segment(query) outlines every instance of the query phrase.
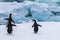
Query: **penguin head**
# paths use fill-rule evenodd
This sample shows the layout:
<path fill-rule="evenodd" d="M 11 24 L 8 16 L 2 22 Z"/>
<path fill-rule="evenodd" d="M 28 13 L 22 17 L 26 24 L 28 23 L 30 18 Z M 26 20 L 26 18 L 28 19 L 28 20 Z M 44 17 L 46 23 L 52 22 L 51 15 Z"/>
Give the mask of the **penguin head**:
<path fill-rule="evenodd" d="M 9 14 L 9 17 L 13 16 L 11 15 L 13 14 Z"/>
<path fill-rule="evenodd" d="M 12 15 L 11 13 L 10 15 Z"/>
<path fill-rule="evenodd" d="M 35 22 L 37 21 L 35 20 L 31 20 Z"/>

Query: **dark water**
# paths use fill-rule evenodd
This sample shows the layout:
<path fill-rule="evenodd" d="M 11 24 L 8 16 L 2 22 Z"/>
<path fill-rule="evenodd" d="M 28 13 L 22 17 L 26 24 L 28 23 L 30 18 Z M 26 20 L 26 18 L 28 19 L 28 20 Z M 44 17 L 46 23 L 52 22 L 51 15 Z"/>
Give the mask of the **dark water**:
<path fill-rule="evenodd" d="M 60 6 L 60 2 L 56 2 L 59 6 Z"/>

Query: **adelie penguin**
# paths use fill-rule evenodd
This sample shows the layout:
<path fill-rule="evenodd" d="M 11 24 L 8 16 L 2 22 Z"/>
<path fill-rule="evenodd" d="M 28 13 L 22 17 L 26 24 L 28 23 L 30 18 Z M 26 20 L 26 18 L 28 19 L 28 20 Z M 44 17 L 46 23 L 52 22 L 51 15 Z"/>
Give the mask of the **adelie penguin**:
<path fill-rule="evenodd" d="M 14 24 L 12 24 L 12 22 L 15 23 L 12 19 L 12 13 L 11 15 L 10 13 L 9 18 L 6 18 L 4 19 L 8 21 L 7 27 L 6 25 L 8 34 L 12 34 L 13 28 L 12 30 L 12 26 L 17 26 Z"/>
<path fill-rule="evenodd" d="M 34 23 L 32 27 L 34 27 L 34 33 L 37 33 L 38 31 L 38 26 L 43 27 L 41 25 L 37 24 L 36 20 L 33 20 Z"/>

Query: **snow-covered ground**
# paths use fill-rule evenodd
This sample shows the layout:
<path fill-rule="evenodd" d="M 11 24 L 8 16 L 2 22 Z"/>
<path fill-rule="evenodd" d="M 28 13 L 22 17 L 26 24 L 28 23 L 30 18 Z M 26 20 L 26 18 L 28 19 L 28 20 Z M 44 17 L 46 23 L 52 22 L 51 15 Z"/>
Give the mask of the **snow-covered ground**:
<path fill-rule="evenodd" d="M 33 23 L 34 22 L 30 22 L 26 23 L 16 24 L 18 26 L 14 27 L 13 28 L 13 33 L 14 34 L 10 35 L 7 34 L 5 25 L 0 25 L 0 40 L 60 40 L 60 23 L 58 22 L 38 22 L 38 24 L 40 24 L 44 27 L 40 28 L 39 26 L 39 30 L 37 34 L 35 34 L 32 27 Z"/>

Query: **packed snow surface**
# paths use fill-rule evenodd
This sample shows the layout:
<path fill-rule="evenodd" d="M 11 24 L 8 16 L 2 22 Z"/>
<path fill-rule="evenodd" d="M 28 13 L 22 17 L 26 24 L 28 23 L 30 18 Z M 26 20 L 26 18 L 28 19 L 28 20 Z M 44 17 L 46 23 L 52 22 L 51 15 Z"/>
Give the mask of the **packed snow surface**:
<path fill-rule="evenodd" d="M 42 29 L 40 26 L 39 29 L 39 30 L 37 34 L 35 34 L 32 27 L 33 23 L 34 22 L 27 22 L 29 23 L 24 22 L 26 23 L 16 24 L 18 26 L 14 27 L 13 28 L 13 34 L 12 35 L 8 35 L 7 32 L 7 30 L 6 25 L 0 25 L 0 40 L 60 40 L 60 23 L 58 22 L 38 22 L 38 24 L 42 25 Z"/>

